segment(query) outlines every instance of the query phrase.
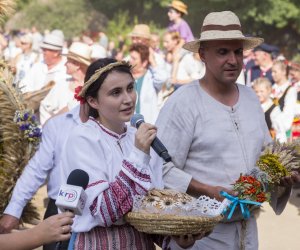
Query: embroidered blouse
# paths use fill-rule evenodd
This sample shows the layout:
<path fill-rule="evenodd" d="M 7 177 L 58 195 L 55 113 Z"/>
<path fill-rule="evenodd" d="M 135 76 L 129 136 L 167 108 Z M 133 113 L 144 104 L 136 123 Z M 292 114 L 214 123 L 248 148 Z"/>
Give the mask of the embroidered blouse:
<path fill-rule="evenodd" d="M 73 232 L 87 232 L 96 226 L 105 227 L 124 224 L 122 217 L 131 210 L 134 196 L 140 194 L 144 194 L 152 187 L 163 188 L 162 175 L 162 160 L 151 150 L 150 155 L 145 154 L 134 146 L 134 142 L 136 129 L 132 127 L 127 127 L 127 131 L 123 134 L 119 135 L 111 131 L 92 118 L 85 123 L 80 125 L 74 129 L 68 139 L 61 161 L 62 179 L 62 183 L 65 183 L 68 176 L 73 169 L 83 169 L 89 174 L 89 184 L 85 191 L 88 197 L 84 210 L 83 215 L 75 217 L 74 223 L 72 227 Z"/>

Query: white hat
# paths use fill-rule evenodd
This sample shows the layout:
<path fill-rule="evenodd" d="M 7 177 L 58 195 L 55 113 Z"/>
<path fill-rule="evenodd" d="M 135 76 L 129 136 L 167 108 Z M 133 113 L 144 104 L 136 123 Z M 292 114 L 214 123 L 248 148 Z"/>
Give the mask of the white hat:
<path fill-rule="evenodd" d="M 63 31 L 58 29 L 55 29 L 51 31 L 51 33 L 62 38 L 64 41 L 64 35 Z"/>
<path fill-rule="evenodd" d="M 80 42 L 73 42 L 70 47 L 67 54 L 67 58 L 70 58 L 80 63 L 82 63 L 88 66 L 90 65 L 91 61 L 91 54 L 92 50 L 90 46 L 84 43 Z"/>
<path fill-rule="evenodd" d="M 199 52 L 198 51 L 200 46 L 200 42 L 204 41 L 223 40 L 241 40 L 243 43 L 243 48 L 246 50 L 253 48 L 259 45 L 264 41 L 263 38 L 253 37 L 245 37 L 242 32 L 240 22 L 238 17 L 233 12 L 229 11 L 223 11 L 221 12 L 212 12 L 207 15 L 204 20 L 202 26 L 199 40 L 197 40 L 184 44 L 183 48 L 184 48 L 195 53 Z"/>
<path fill-rule="evenodd" d="M 105 48 L 99 44 L 93 44 L 91 47 L 92 51 L 91 56 L 92 59 L 99 59 L 107 57 L 107 52 Z"/>
<path fill-rule="evenodd" d="M 64 39 L 59 35 L 58 35 L 51 33 L 46 35 L 45 36 L 40 47 L 43 49 L 56 50 L 62 50 L 63 48 L 64 43 Z"/>
<path fill-rule="evenodd" d="M 32 44 L 33 39 L 31 34 L 25 34 L 20 37 L 20 41 L 23 43 L 30 44 Z"/>

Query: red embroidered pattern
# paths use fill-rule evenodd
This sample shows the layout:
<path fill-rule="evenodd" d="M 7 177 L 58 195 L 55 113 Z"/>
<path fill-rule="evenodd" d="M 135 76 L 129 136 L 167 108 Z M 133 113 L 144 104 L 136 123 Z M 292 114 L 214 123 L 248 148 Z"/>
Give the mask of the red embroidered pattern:
<path fill-rule="evenodd" d="M 129 162 L 125 160 L 123 160 L 123 167 L 129 171 L 134 177 L 140 179 L 142 181 L 146 182 L 150 182 L 150 175 L 142 173 L 137 169 Z"/>
<path fill-rule="evenodd" d="M 91 117 L 89 119 L 93 121 L 100 127 L 102 131 L 111 136 L 119 140 L 125 137 L 126 136 L 126 132 L 122 134 L 119 137 L 118 135 L 111 132 L 104 128 L 95 118 Z"/>
<path fill-rule="evenodd" d="M 133 196 L 140 194 L 144 194 L 148 191 L 140 185 L 136 183 L 132 180 L 121 170 L 118 176 L 117 176 L 115 181 L 109 184 L 109 188 L 103 192 L 103 198 L 100 205 L 100 214 L 106 226 L 109 226 L 125 215 L 129 211 L 131 210 L 133 203 Z M 97 202 L 95 199 L 93 203 L 90 207 L 90 210 L 93 215 L 96 213 Z"/>
<path fill-rule="evenodd" d="M 104 180 L 100 180 L 93 183 L 91 183 L 86 187 L 89 188 L 95 186 L 102 183 L 106 182 L 108 182 Z"/>

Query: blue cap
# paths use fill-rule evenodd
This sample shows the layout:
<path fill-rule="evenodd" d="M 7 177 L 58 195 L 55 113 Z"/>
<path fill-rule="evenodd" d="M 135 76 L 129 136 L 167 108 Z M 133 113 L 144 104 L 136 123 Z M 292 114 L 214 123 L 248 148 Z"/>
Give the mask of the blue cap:
<path fill-rule="evenodd" d="M 262 44 L 258 46 L 255 49 L 254 47 L 254 51 L 263 51 L 270 54 L 275 53 L 279 53 L 279 48 L 276 46 L 271 45 L 264 43 L 262 43 Z"/>

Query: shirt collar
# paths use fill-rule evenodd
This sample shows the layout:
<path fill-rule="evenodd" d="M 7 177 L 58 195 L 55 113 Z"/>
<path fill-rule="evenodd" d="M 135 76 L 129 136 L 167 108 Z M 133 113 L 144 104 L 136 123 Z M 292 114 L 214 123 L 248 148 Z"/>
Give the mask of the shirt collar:
<path fill-rule="evenodd" d="M 80 105 L 76 105 L 75 107 L 68 112 L 66 113 L 66 117 L 71 118 L 77 123 L 80 124 L 78 123 L 82 123 L 81 119 L 80 118 Z"/>
<path fill-rule="evenodd" d="M 98 124 L 98 125 L 102 131 L 110 136 L 115 138 L 115 139 L 119 140 L 125 137 L 127 133 L 127 126 L 126 124 L 125 131 L 125 132 L 121 134 L 118 134 L 105 127 L 97 120 L 92 117 L 89 117 L 89 120 L 93 121 Z"/>

